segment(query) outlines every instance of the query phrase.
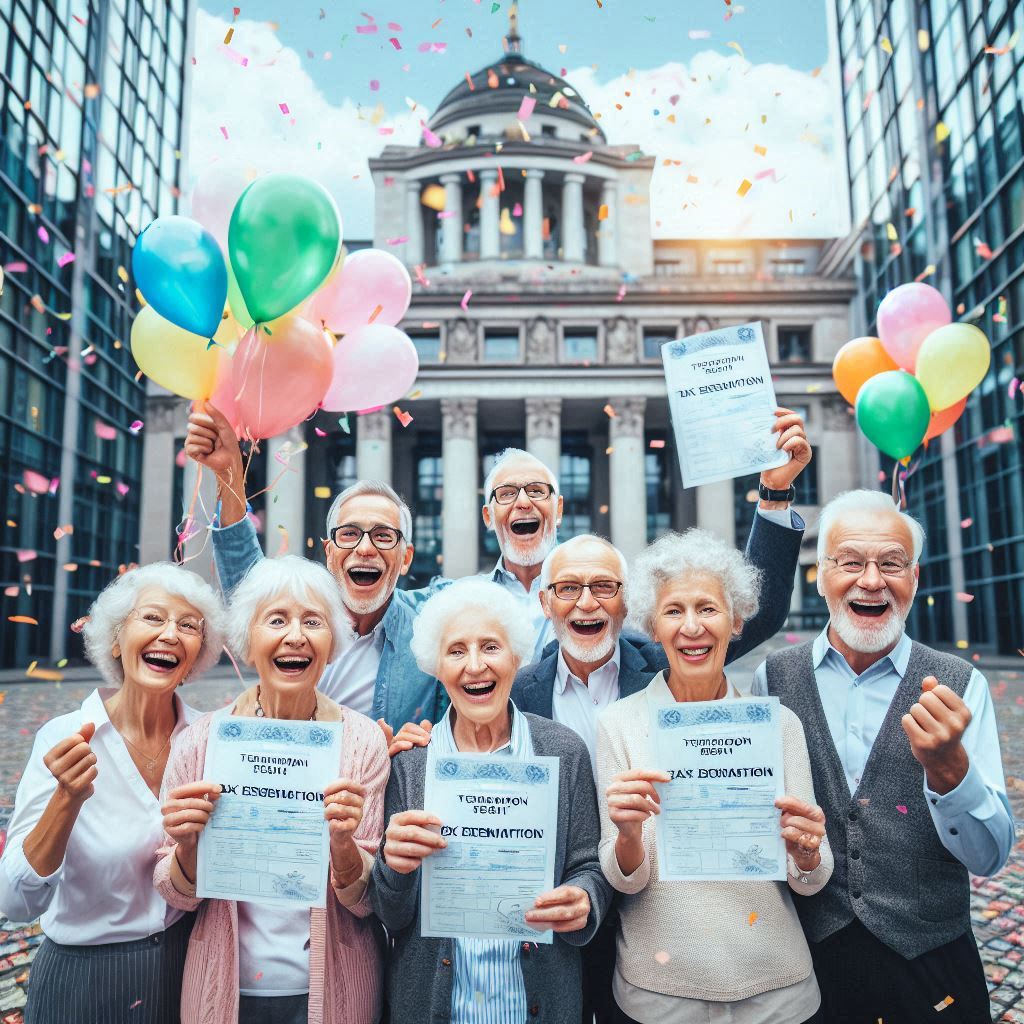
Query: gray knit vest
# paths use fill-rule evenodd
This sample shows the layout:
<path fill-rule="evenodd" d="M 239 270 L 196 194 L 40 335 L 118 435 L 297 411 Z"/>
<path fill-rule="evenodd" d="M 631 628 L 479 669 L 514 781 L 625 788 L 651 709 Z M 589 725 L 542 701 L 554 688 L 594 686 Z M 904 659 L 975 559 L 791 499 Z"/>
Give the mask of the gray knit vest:
<path fill-rule="evenodd" d="M 766 662 L 767 688 L 801 719 L 808 747 L 816 798 L 826 815 L 826 832 L 836 862 L 830 881 L 819 894 L 794 900 L 808 939 L 818 943 L 858 918 L 876 938 L 909 960 L 957 938 L 971 928 L 968 870 L 943 847 L 930 815 L 923 791 L 923 769 L 913 755 L 900 721 L 920 696 L 922 678 L 932 674 L 962 698 L 973 671 L 968 662 L 913 642 L 907 668 L 871 750 L 858 788 L 851 798 L 846 776 L 826 721 L 813 668 L 811 642 L 770 654 Z"/>

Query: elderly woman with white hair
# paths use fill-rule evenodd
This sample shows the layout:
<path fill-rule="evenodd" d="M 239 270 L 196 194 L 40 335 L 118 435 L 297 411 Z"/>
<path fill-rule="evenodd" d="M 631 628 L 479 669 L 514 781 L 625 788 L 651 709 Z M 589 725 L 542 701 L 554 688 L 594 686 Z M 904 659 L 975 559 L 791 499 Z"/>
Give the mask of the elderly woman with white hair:
<path fill-rule="evenodd" d="M 741 696 L 723 672 L 728 644 L 758 608 L 759 573 L 731 546 L 702 530 L 662 536 L 635 560 L 626 590 L 631 621 L 662 645 L 669 665 L 642 690 L 613 704 L 599 719 L 597 753 L 599 787 L 608 797 L 602 809 L 601 865 L 610 884 L 622 894 L 613 989 L 619 1022 L 647 1024 L 703 1022 L 725 1018 L 716 1009 L 728 1003 L 728 1019 L 736 1024 L 787 1024 L 819 1020 L 820 994 L 792 896 L 818 893 L 832 873 L 832 856 L 825 839 L 824 815 L 816 802 L 801 721 L 785 707 L 781 713 L 786 795 L 778 800 L 789 868 L 788 882 L 747 880 L 694 882 L 660 881 L 653 819 L 660 809 L 655 783 L 668 783 L 669 775 L 652 769 L 653 751 L 647 728 L 652 707 L 677 702 L 731 700 Z"/>
<path fill-rule="evenodd" d="M 228 619 L 229 643 L 236 656 L 255 670 L 258 681 L 230 706 L 199 719 L 175 744 L 164 783 L 164 827 L 168 838 L 153 877 L 158 891 L 172 907 L 198 911 L 186 958 L 181 1003 L 182 1024 L 350 1024 L 371 1024 L 379 1019 L 381 1004 L 381 966 L 366 885 L 383 829 L 383 800 L 390 764 L 381 730 L 368 718 L 336 703 L 316 689 L 326 664 L 336 657 L 351 634 L 336 583 L 324 566 L 293 556 L 258 561 L 233 593 Z M 203 779 L 207 742 L 214 722 L 228 715 L 297 721 L 344 721 L 344 732 L 337 780 L 324 779 L 324 813 L 330 828 L 330 869 L 326 908 L 284 908 L 249 902 L 197 898 L 196 885 L 198 841 L 219 796 L 220 786 Z"/>
<path fill-rule="evenodd" d="M 63 1024 L 71 1019 L 110 1024 L 171 1024 L 179 1020 L 179 994 L 192 916 L 169 904 L 152 888 L 152 875 L 163 836 L 159 792 L 172 741 L 199 715 L 183 702 L 176 689 L 217 662 L 223 643 L 223 608 L 214 590 L 194 573 L 168 562 L 129 570 L 107 586 L 93 603 L 84 632 L 86 655 L 108 684 L 90 693 L 79 709 L 52 719 L 39 729 L 19 787 L 0 867 L 0 912 L 17 922 L 40 919 L 45 937 L 34 962 L 25 1015 L 28 1024 Z"/>
<path fill-rule="evenodd" d="M 423 937 L 420 933 L 420 863 L 446 844 L 438 832 L 443 822 L 423 809 L 428 749 L 418 744 L 395 755 L 384 806 L 389 825 L 370 880 L 373 904 L 393 943 L 386 976 L 393 1022 L 431 1021 L 476 1024 L 537 1019 L 562 1022 L 580 1019 L 581 993 L 580 947 L 593 937 L 612 897 L 597 860 L 599 818 L 590 760 L 584 742 L 567 727 L 517 710 L 508 697 L 519 665 L 534 649 L 534 630 L 514 597 L 492 582 L 477 579 L 458 582 L 427 600 L 414 623 L 413 650 L 421 670 L 439 678 L 452 702 L 445 717 L 433 728 L 428 745 L 435 753 L 483 753 L 516 759 L 545 755 L 559 758 L 559 788 L 554 889 L 537 895 L 524 921 L 536 930 L 553 930 L 554 943 L 540 945 L 517 941 Z"/>

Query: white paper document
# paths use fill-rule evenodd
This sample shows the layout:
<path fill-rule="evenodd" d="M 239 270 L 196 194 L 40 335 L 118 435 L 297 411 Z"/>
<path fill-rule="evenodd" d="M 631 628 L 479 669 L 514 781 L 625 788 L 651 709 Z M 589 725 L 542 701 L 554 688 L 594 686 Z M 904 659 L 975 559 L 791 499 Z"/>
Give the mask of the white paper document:
<path fill-rule="evenodd" d="M 656 768 L 669 774 L 673 781 L 658 785 L 662 812 L 655 818 L 659 876 L 660 880 L 785 880 L 787 869 L 785 845 L 780 832 L 780 812 L 773 802 L 785 793 L 779 698 L 771 697 L 657 705 L 651 711 L 651 735 Z"/>
<path fill-rule="evenodd" d="M 223 790 L 198 844 L 197 896 L 293 907 L 325 907 L 329 861 L 329 830 L 324 815 L 324 788 L 339 777 L 343 722 L 293 721 L 223 715 L 211 723 L 203 779 L 220 784 Z"/>
<path fill-rule="evenodd" d="M 525 759 L 469 754 L 435 754 L 429 751 L 423 809 L 440 818 L 447 847 L 423 860 L 421 886 L 421 936 L 492 939 L 526 939 L 535 943 L 551 944 L 553 932 L 536 930 L 525 923 L 524 914 L 531 909 L 537 896 L 553 888 L 560 764 L 556 757 L 541 756 Z"/>
<path fill-rule="evenodd" d="M 760 472 L 787 464 L 790 455 L 776 448 L 778 435 L 772 432 L 777 404 L 760 323 L 724 328 L 663 344 L 662 349 L 670 411 L 683 482 L 686 488 Z"/>

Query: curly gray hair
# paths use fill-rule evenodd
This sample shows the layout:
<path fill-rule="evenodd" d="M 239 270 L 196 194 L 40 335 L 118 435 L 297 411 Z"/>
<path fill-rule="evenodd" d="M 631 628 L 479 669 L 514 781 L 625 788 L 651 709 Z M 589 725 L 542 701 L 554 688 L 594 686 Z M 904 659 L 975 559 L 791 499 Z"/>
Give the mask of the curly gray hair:
<path fill-rule="evenodd" d="M 250 664 L 250 635 L 254 619 L 262 606 L 283 595 L 305 603 L 317 602 L 322 606 L 332 632 L 332 646 L 328 661 L 334 661 L 351 642 L 352 629 L 336 580 L 323 565 L 295 555 L 286 555 L 281 557 L 258 559 L 232 594 L 227 617 L 229 646 L 236 656 L 246 664 Z"/>
<path fill-rule="evenodd" d="M 174 563 L 163 561 L 132 569 L 114 579 L 96 598 L 89 610 L 89 619 L 83 631 L 86 656 L 109 684 L 120 687 L 125 678 L 120 658 L 115 659 L 112 651 L 125 621 L 137 604 L 140 592 L 147 588 L 159 589 L 168 594 L 182 598 L 194 607 L 204 620 L 203 641 L 195 664 L 188 678 L 193 679 L 201 675 L 218 660 L 224 645 L 225 614 L 222 602 L 212 587 L 197 574 Z"/>
<path fill-rule="evenodd" d="M 746 622 L 757 613 L 762 574 L 735 548 L 710 532 L 698 529 L 690 529 L 683 533 L 668 533 L 649 545 L 633 562 L 626 587 L 626 601 L 629 612 L 629 625 L 649 635 L 653 635 L 653 627 L 660 592 L 665 584 L 693 573 L 707 574 L 720 581 L 731 616 Z"/>
<path fill-rule="evenodd" d="M 486 579 L 470 578 L 455 582 L 434 594 L 424 603 L 414 621 L 410 647 L 420 669 L 427 674 L 436 676 L 440 660 L 441 646 L 446 628 L 452 621 L 472 612 L 480 612 L 501 624 L 509 644 L 520 665 L 527 663 L 532 656 L 536 640 L 533 628 L 518 601 L 502 587 Z"/>

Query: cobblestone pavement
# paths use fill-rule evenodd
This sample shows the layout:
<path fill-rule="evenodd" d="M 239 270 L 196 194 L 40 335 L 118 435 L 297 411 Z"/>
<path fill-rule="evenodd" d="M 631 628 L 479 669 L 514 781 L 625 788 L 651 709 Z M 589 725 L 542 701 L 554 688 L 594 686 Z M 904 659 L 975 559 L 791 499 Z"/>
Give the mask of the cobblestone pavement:
<path fill-rule="evenodd" d="M 972 917 L 990 987 L 994 1021 L 1024 1023 L 1024 837 L 1018 841 L 1004 870 L 991 879 L 975 880 L 972 898 Z M 95 674 L 81 669 L 66 672 L 62 682 L 0 680 L 0 830 L 5 829 L 12 809 L 16 787 L 31 748 L 34 733 L 47 719 L 77 708 L 95 685 Z M 1018 671 L 1006 660 L 987 666 L 983 658 L 979 665 L 988 677 L 999 720 L 1002 752 L 1011 803 L 1017 820 L 1024 823 L 1024 661 Z M 13 929 L 0 918 L 0 1024 L 16 1024 L 21 1018 L 17 1008 L 24 1004 L 23 986 L 38 937 L 37 929 Z M 188 685 L 186 699 L 200 710 L 212 710 L 225 704 L 238 692 L 239 684 L 231 670 L 218 669 L 197 683 Z M 729 668 L 729 676 L 742 689 L 765 652 L 765 647 Z M 799 638 L 789 633 L 770 643 L 769 647 L 780 647 Z"/>

